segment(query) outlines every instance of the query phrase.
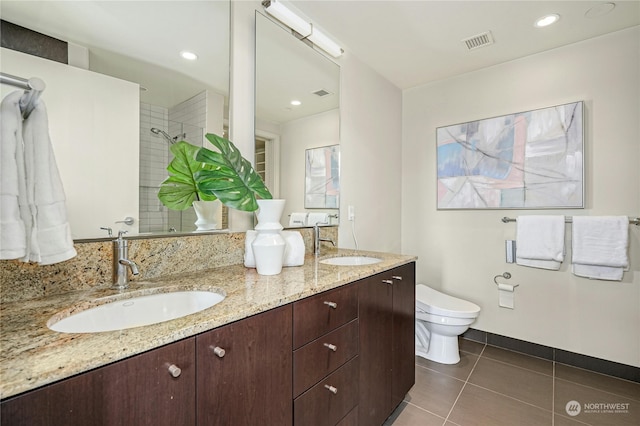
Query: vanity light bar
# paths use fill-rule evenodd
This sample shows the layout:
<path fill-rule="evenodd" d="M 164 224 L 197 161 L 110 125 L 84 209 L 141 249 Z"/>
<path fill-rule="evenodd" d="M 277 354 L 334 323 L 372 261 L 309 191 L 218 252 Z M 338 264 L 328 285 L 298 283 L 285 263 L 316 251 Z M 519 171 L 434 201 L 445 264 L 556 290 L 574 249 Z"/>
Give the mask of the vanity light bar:
<path fill-rule="evenodd" d="M 306 21 L 284 6 L 278 0 L 264 0 L 262 4 L 266 12 L 301 35 L 303 39 L 307 39 L 320 48 L 332 56 L 337 58 L 344 53 L 340 46 L 333 41 L 325 34 Z"/>
<path fill-rule="evenodd" d="M 311 35 L 312 29 L 312 25 L 288 9 L 279 2 L 275 0 L 268 0 L 261 2 L 266 11 L 268 13 L 295 31 L 304 37 Z"/>

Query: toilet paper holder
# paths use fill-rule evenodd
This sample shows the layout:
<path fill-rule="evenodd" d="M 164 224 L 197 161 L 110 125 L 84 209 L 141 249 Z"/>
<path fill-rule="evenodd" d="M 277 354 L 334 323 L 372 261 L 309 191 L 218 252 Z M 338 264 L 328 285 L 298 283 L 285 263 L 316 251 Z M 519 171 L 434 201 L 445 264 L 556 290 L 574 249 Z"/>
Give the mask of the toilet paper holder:
<path fill-rule="evenodd" d="M 510 279 L 512 275 L 508 272 L 504 272 L 503 274 L 496 275 L 493 280 L 494 280 L 494 282 L 498 287 L 499 283 L 497 282 L 497 278 L 501 277 L 506 279 Z M 516 285 L 514 285 L 513 288 L 517 287 L 520 285 L 518 284 Z"/>

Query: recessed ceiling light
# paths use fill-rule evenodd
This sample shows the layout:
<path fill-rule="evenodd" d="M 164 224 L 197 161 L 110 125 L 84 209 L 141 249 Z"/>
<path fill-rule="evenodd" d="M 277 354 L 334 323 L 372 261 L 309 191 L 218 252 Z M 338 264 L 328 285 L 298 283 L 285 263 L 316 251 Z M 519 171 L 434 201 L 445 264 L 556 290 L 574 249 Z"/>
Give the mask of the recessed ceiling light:
<path fill-rule="evenodd" d="M 549 14 L 538 19 L 535 23 L 535 27 L 540 28 L 548 26 L 556 22 L 560 19 L 560 15 L 556 14 Z"/>
<path fill-rule="evenodd" d="M 290 105 L 297 106 L 301 105 L 301 101 L 297 100 L 292 100 L 290 103 L 292 104 Z"/>
<path fill-rule="evenodd" d="M 181 57 L 188 60 L 196 60 L 198 59 L 198 55 L 192 52 L 188 51 L 183 51 L 181 52 L 180 53 Z"/>

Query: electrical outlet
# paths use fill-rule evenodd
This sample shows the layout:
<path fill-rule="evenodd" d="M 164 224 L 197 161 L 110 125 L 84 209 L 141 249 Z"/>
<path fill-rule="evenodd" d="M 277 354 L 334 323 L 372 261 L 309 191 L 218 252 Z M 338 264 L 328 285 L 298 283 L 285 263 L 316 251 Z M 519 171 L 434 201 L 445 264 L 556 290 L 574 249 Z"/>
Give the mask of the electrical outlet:
<path fill-rule="evenodd" d="M 355 207 L 351 205 L 349 205 L 348 208 L 348 220 L 350 221 L 354 221 L 355 219 Z"/>

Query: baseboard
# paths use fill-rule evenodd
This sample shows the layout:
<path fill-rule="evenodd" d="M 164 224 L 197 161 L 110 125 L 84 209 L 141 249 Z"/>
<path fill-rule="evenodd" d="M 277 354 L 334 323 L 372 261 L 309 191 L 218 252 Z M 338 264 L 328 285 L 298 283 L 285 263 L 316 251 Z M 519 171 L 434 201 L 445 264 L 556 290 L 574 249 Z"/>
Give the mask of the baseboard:
<path fill-rule="evenodd" d="M 640 368 L 563 350 L 504 336 L 470 328 L 461 336 L 466 339 L 510 350 L 568 365 L 603 374 L 609 375 L 631 381 L 640 383 Z"/>

